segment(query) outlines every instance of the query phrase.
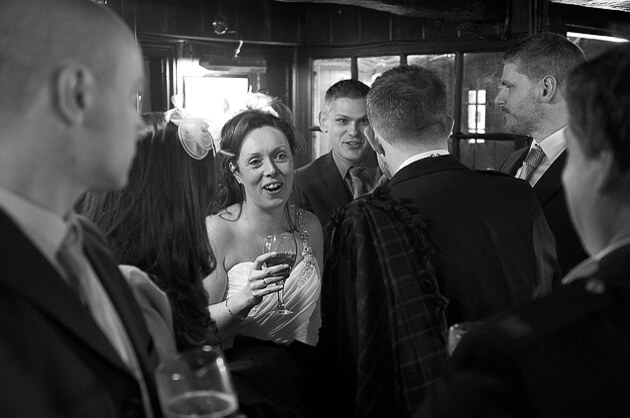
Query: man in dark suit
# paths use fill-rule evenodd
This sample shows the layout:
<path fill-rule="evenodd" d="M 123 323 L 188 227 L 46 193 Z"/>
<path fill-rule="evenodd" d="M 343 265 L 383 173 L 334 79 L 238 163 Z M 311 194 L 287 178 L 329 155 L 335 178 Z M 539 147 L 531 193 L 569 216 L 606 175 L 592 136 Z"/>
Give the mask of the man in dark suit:
<path fill-rule="evenodd" d="M 549 296 L 507 313 L 464 339 L 454 353 L 449 370 L 417 417 L 616 417 L 628 415 L 630 394 L 628 351 L 630 347 L 630 133 L 630 82 L 630 50 L 624 44 L 576 68 L 567 80 L 567 98 L 570 116 L 567 133 L 568 155 L 562 176 L 570 214 L 583 244 L 590 256 L 563 279 L 563 285 Z"/>
<path fill-rule="evenodd" d="M 447 152 L 447 141 L 454 121 L 447 115 L 445 85 L 434 72 L 415 66 L 402 66 L 387 71 L 375 81 L 367 97 L 367 108 L 371 127 L 366 129 L 368 140 L 376 152 L 382 171 L 389 177 L 392 196 L 414 206 L 426 221 L 428 239 L 436 249 L 436 272 L 441 293 L 448 299 L 447 323 L 479 320 L 550 291 L 552 278 L 556 262 L 552 236 L 531 188 L 525 183 L 499 173 L 476 172 L 467 168 Z"/>
<path fill-rule="evenodd" d="M 5 383 L 0 394 L 0 411 L 7 416 L 84 417 L 161 416 L 153 374 L 158 359 L 140 310 L 103 238 L 94 226 L 70 213 L 74 201 L 88 189 L 114 189 L 124 186 L 142 123 L 136 109 L 135 95 L 143 86 L 142 57 L 132 33 L 122 20 L 108 9 L 83 0 L 3 0 L 0 4 L 0 92 L 0 295 L 0 365 Z"/>
<path fill-rule="evenodd" d="M 364 137 L 364 130 L 368 123 L 365 100 L 369 87 L 357 80 L 343 80 L 336 83 L 327 90 L 325 97 L 325 109 L 319 114 L 321 131 L 327 133 L 331 147 L 331 151 L 297 171 L 297 183 L 302 193 L 305 207 L 315 213 L 324 227 L 330 219 L 335 209 L 344 206 L 357 196 L 369 192 L 380 175 L 375 155 Z M 354 166 L 360 171 L 353 182 Z"/>
<path fill-rule="evenodd" d="M 504 67 L 499 92 L 494 102 L 503 112 L 507 130 L 513 133 L 532 136 L 531 146 L 517 151 L 502 164 L 500 170 L 529 182 L 533 187 L 556 241 L 557 254 L 562 274 L 566 274 L 574 266 L 587 257 L 569 217 L 560 177 L 566 158 L 565 133 L 568 117 L 565 95 L 565 80 L 571 69 L 584 61 L 584 56 L 579 47 L 560 35 L 545 33 L 527 39 L 509 49 L 503 56 Z M 531 158 L 525 163 L 528 154 Z M 533 157 L 539 155 L 538 160 Z"/>

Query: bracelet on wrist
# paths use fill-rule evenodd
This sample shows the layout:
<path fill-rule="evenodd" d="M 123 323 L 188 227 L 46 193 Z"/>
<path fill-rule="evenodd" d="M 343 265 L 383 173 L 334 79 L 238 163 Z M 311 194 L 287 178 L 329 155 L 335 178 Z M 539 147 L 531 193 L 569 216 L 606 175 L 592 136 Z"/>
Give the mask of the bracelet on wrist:
<path fill-rule="evenodd" d="M 225 305 L 231 317 L 242 321 L 243 320 L 248 316 L 246 315 L 234 315 L 234 314 L 231 310 L 228 304 L 228 300 L 226 297 L 225 301 Z"/>

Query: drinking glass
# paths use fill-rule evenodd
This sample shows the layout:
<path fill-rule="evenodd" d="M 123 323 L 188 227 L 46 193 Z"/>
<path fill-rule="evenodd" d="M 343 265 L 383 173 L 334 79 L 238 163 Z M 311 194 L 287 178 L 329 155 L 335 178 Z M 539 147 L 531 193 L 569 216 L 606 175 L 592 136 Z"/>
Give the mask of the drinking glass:
<path fill-rule="evenodd" d="M 471 331 L 478 327 L 483 323 L 479 322 L 462 322 L 460 323 L 456 323 L 449 327 L 448 334 L 448 352 L 449 356 L 452 354 L 456 347 L 464 336 Z"/>
<path fill-rule="evenodd" d="M 209 418 L 224 417 L 236 411 L 238 403 L 224 357 L 220 349 L 209 346 L 201 346 L 176 355 L 160 363 L 156 369 L 156 381 L 161 405 L 165 417 L 172 418 Z"/>
<path fill-rule="evenodd" d="M 283 264 L 288 264 L 289 266 L 286 274 L 287 278 L 296 260 L 297 252 L 297 244 L 294 235 L 290 233 L 281 233 L 266 236 L 265 239 L 263 252 L 265 253 L 273 251 L 278 252 L 276 256 L 272 257 L 266 261 L 266 266 L 271 266 Z M 288 315 L 294 312 L 286 308 L 283 298 L 284 288 L 276 293 L 278 293 L 278 302 L 276 308 L 268 314 L 273 315 Z"/>

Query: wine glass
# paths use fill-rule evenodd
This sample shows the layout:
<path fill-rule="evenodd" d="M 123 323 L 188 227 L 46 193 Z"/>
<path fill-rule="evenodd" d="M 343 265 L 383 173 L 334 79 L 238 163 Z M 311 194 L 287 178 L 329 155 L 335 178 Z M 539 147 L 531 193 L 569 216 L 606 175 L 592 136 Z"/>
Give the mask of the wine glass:
<path fill-rule="evenodd" d="M 297 252 L 297 244 L 294 235 L 290 233 L 282 233 L 265 236 L 264 253 L 274 251 L 278 254 L 266 261 L 266 266 L 271 266 L 283 264 L 288 264 L 289 266 L 286 276 L 288 276 L 296 260 Z M 288 315 L 294 312 L 286 308 L 283 299 L 284 288 L 278 292 L 278 302 L 276 307 L 273 311 L 269 312 L 269 315 Z"/>
<path fill-rule="evenodd" d="M 165 417 L 174 418 L 194 417 L 209 418 L 224 417 L 236 411 L 238 403 L 231 381 L 224 357 L 220 349 L 205 345 L 183 352 L 161 362 L 156 369 L 156 381 L 161 405 Z"/>

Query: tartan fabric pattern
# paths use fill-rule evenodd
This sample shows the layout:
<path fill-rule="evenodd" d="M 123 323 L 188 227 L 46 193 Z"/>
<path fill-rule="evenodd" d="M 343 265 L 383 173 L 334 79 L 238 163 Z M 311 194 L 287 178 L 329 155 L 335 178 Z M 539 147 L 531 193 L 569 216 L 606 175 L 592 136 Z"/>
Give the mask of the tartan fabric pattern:
<path fill-rule="evenodd" d="M 322 300 L 322 328 L 319 341 L 324 346 L 334 344 L 334 336 L 356 328 L 356 352 L 349 357 L 356 360 L 356 379 L 354 415 L 363 417 L 374 416 L 410 416 L 442 372 L 446 358 L 446 336 L 447 330 L 445 312 L 447 301 L 440 293 L 431 261 L 433 250 L 424 233 L 426 226 L 420 216 L 390 197 L 388 188 L 384 186 L 348 205 L 333 216 L 328 236 L 330 237 L 325 266 Z M 339 306 L 340 290 L 342 281 L 353 281 L 354 294 L 347 298 L 356 302 L 355 306 Z M 348 323 L 346 310 L 353 308 L 357 323 Z"/>

